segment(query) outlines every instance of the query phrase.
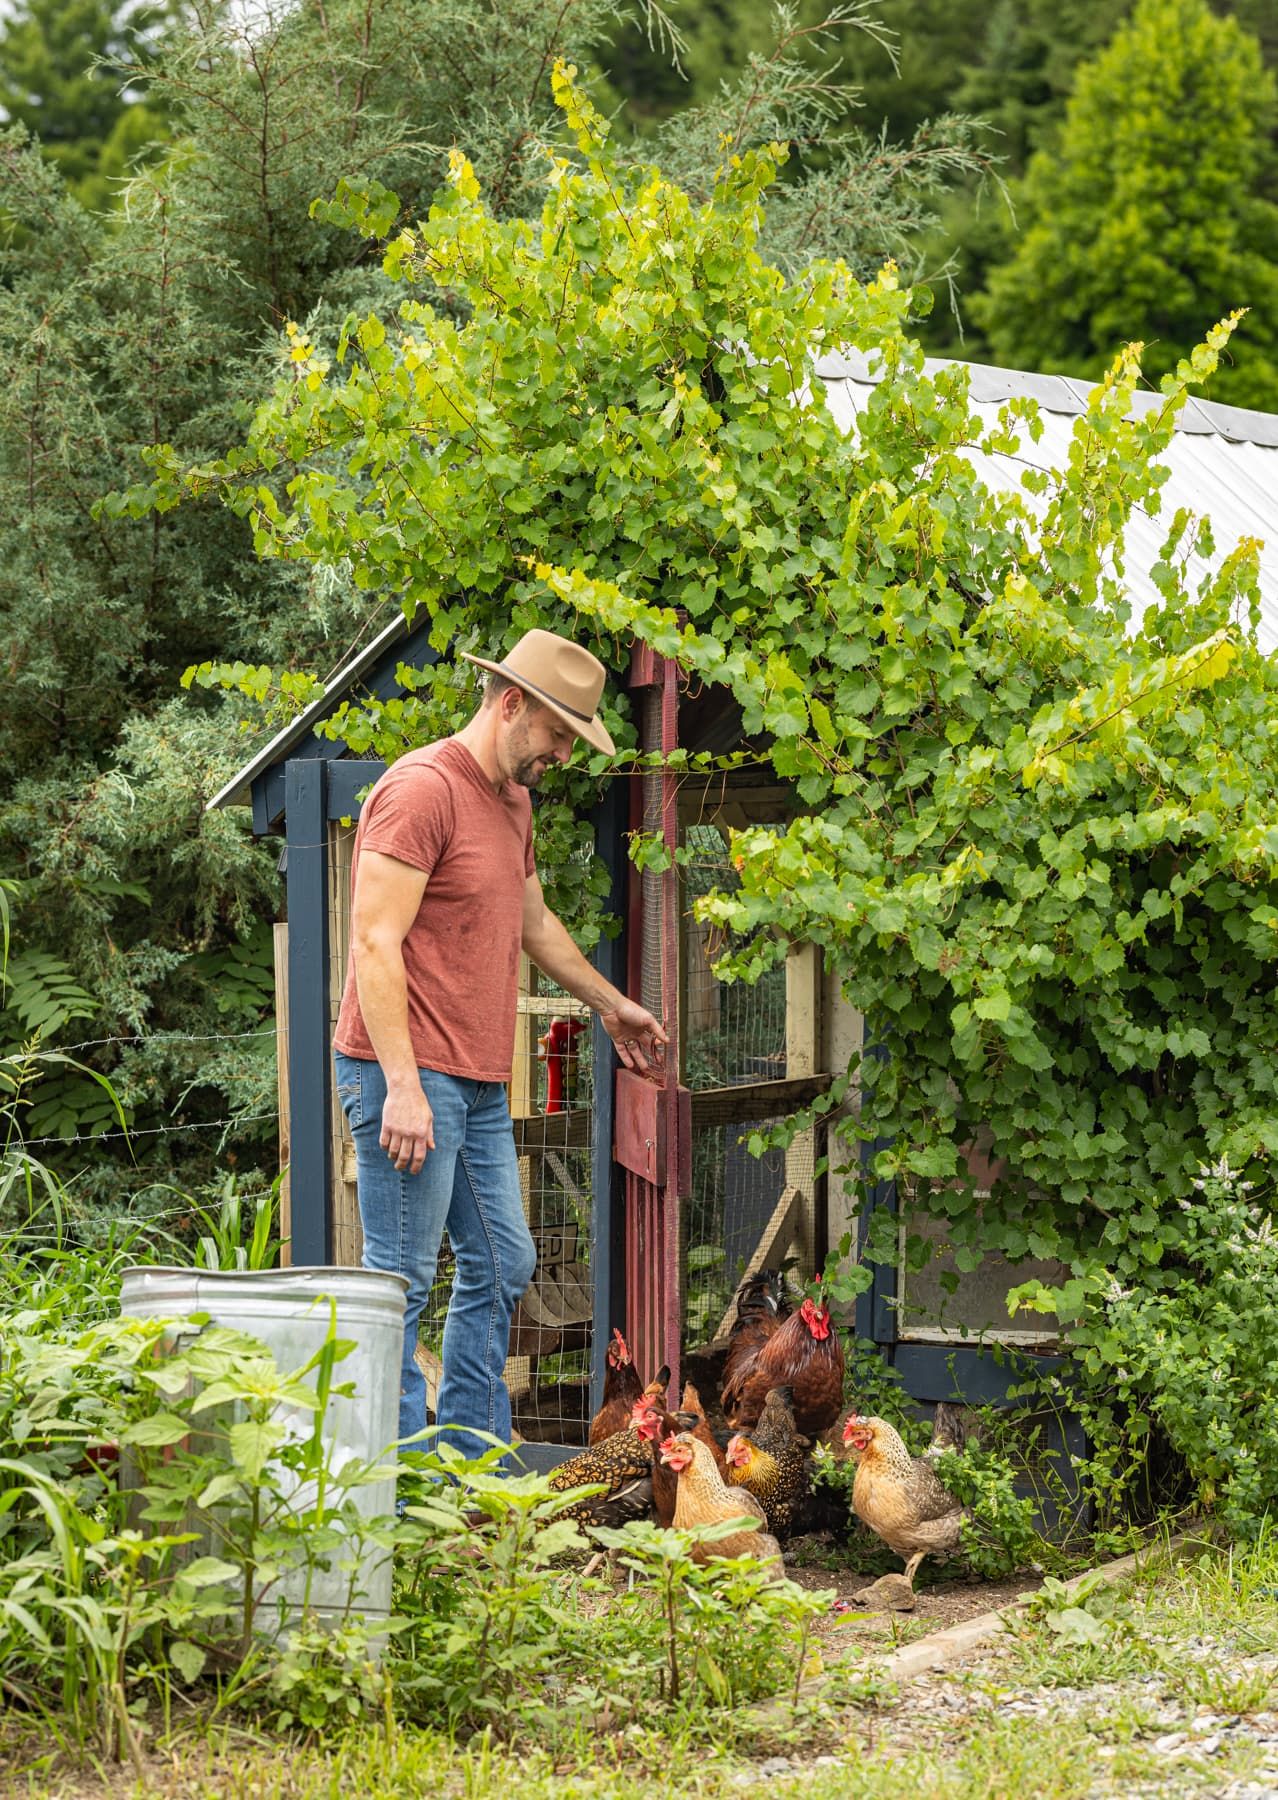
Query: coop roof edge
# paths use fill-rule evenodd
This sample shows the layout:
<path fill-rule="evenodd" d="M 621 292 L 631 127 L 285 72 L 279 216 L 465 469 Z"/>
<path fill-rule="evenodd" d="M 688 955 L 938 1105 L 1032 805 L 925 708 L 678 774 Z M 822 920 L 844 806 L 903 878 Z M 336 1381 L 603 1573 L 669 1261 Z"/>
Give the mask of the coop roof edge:
<path fill-rule="evenodd" d="M 315 725 L 360 679 L 376 666 L 384 652 L 409 633 L 409 622 L 402 612 L 338 672 L 320 695 L 264 745 L 206 804 L 206 813 L 233 805 L 250 803 L 253 783 L 313 731 Z"/>
<path fill-rule="evenodd" d="M 1049 412 L 1070 415 L 1084 414 L 1094 383 L 1075 377 L 1018 370 L 953 359 L 925 359 L 925 373 L 932 375 L 949 366 L 966 367 L 970 376 L 970 397 L 974 403 L 995 404 L 1012 398 L 1032 397 Z M 1278 448 L 1278 415 L 1190 397 L 1183 405 L 1176 420 L 1176 431 L 1218 436 L 1233 442 L 1249 442 L 1267 448 Z M 874 387 L 883 377 L 877 358 L 855 350 L 825 353 L 816 360 L 814 372 L 821 381 L 849 381 L 859 386 Z M 1134 397 L 1134 412 L 1142 413 L 1161 403 L 1162 395 L 1139 391 Z"/>

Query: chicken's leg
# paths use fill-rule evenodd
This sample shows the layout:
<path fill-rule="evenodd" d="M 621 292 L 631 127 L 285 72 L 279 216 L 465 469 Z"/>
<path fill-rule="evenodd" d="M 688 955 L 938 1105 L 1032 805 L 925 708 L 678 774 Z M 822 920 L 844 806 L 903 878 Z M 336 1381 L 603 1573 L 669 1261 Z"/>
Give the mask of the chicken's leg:
<path fill-rule="evenodd" d="M 918 1551 L 907 1561 L 904 1571 L 904 1579 L 912 1587 L 915 1574 L 919 1566 L 926 1556 L 926 1551 Z"/>

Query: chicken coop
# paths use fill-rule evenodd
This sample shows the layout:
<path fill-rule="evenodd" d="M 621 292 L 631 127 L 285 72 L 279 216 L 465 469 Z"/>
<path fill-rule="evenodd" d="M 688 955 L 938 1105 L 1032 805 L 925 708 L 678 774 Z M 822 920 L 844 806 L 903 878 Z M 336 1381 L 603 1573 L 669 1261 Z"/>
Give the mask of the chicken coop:
<path fill-rule="evenodd" d="M 748 1142 L 824 1090 L 864 1041 L 866 1024 L 846 1003 L 812 948 L 800 946 L 753 988 L 720 984 L 712 971 L 717 947 L 691 915 L 697 893 L 732 882 L 726 836 L 733 827 L 783 822 L 794 801 L 763 759 L 710 780 L 672 771 L 620 776 L 609 784 L 594 820 L 596 846 L 612 877 L 607 907 L 624 925 L 596 954 L 603 973 L 666 1020 L 672 1043 L 664 1081 L 656 1086 L 617 1068 L 609 1043 L 575 1003 L 528 970 L 522 986 L 511 1107 L 528 1217 L 540 1266 L 514 1317 L 508 1370 L 517 1427 L 533 1464 L 557 1459 L 579 1444 L 602 1385 L 609 1328 L 623 1327 L 645 1377 L 667 1361 L 673 1371 L 723 1338 L 735 1289 L 745 1275 L 782 1262 L 807 1275 L 850 1226 L 861 1232 L 876 1207 L 897 1216 L 901 1255 L 878 1269 L 850 1324 L 895 1364 L 909 1394 L 925 1409 L 940 1400 L 999 1401 L 1018 1376 L 1018 1358 L 1050 1362 L 1058 1348 L 1049 1330 L 1010 1329 L 1004 1299 L 1010 1284 L 1057 1268 L 988 1258 L 976 1271 L 959 1270 L 921 1195 L 880 1183 L 862 1205 L 839 1175 L 820 1175 L 826 1146 L 817 1130 L 755 1157 Z M 350 850 L 362 794 L 383 768 L 314 731 L 346 698 L 399 696 L 398 668 L 433 660 L 426 622 L 411 630 L 400 617 L 349 663 L 324 695 L 239 772 L 209 805 L 251 804 L 254 832 L 282 839 L 288 918 L 276 925 L 281 1159 L 287 1170 L 284 1229 L 294 1263 L 359 1262 L 360 1238 L 351 1147 L 334 1097 L 329 1047 L 347 956 Z M 1163 512 L 1209 505 L 1219 539 L 1261 535 L 1261 640 L 1278 643 L 1278 485 L 1273 478 L 1278 418 L 1191 400 L 1182 411 L 1169 452 Z M 739 718 L 724 692 L 689 687 L 675 667 L 637 648 L 627 680 L 645 751 L 746 751 Z M 1039 402 L 1044 431 L 1015 457 L 972 451 L 991 484 L 1018 484 L 1027 463 L 1047 470 L 1064 459 L 1088 386 L 1064 377 L 970 368 L 973 409 L 992 424 L 1007 398 L 1028 394 Z M 860 357 L 831 355 L 816 365 L 833 415 L 851 433 L 877 379 Z M 1128 582 L 1138 617 L 1164 525 L 1138 512 L 1128 530 Z M 682 858 L 665 873 L 635 871 L 626 852 L 633 831 L 655 832 Z M 431 1385 L 451 1271 L 445 1252 L 419 1353 Z M 937 1252 L 923 1270 L 906 1267 L 906 1236 L 932 1237 Z"/>
<path fill-rule="evenodd" d="M 692 915 L 696 895 L 734 882 L 727 837 L 732 828 L 784 822 L 795 801 L 764 761 L 709 778 L 655 770 L 610 782 L 594 819 L 596 846 L 612 877 L 608 907 L 624 928 L 595 953 L 602 972 L 666 1021 L 671 1046 L 659 1085 L 622 1069 L 586 1009 L 527 966 L 522 970 L 510 1103 L 526 1211 L 538 1253 L 538 1271 L 514 1314 L 506 1375 L 525 1461 L 543 1467 L 580 1447 L 602 1387 L 609 1330 L 621 1326 L 645 1379 L 666 1362 L 675 1382 L 725 1339 L 740 1281 L 767 1266 L 810 1275 L 855 1220 L 849 1187 L 823 1173 L 825 1129 L 803 1130 L 784 1147 L 753 1154 L 749 1143 L 824 1091 L 862 1043 L 863 1022 L 838 993 L 813 947 L 798 946 L 754 987 L 720 983 L 712 968 L 719 947 Z M 239 772 L 211 805 L 251 804 L 255 833 L 281 837 L 287 918 L 275 924 L 282 1230 L 291 1263 L 358 1265 L 362 1251 L 352 1142 L 333 1088 L 330 1043 L 348 962 L 351 853 L 361 797 L 383 769 L 313 729 L 346 698 L 398 695 L 397 669 L 433 658 L 425 628 L 410 631 L 400 618 L 348 667 L 320 700 Z M 981 1358 L 975 1342 L 1008 1282 L 993 1270 L 953 1300 L 939 1281 L 945 1251 L 936 1266 L 898 1291 L 897 1270 L 884 1269 L 858 1307 L 854 1328 L 899 1362 L 910 1391 L 923 1405 L 958 1394 L 994 1398 L 1011 1376 Z M 723 751 L 743 746 L 734 706 L 722 690 L 691 690 L 675 665 L 637 647 L 628 680 L 645 750 Z M 445 1243 L 417 1354 L 433 1399 L 453 1266 Z M 635 870 L 626 851 L 632 831 L 655 832 L 681 857 L 663 872 Z M 882 1186 L 872 1204 L 897 1208 L 896 1189 Z"/>

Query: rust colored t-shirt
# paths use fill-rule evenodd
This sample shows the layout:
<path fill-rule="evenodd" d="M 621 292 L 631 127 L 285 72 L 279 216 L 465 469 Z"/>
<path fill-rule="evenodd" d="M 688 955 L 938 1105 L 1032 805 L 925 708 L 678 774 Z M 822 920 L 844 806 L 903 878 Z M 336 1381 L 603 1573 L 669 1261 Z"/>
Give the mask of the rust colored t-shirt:
<path fill-rule="evenodd" d="M 423 871 L 428 877 L 419 911 L 403 943 L 411 1041 L 418 1066 L 475 1080 L 505 1082 L 510 1078 L 513 1055 L 525 882 L 534 872 L 529 793 L 511 781 L 498 794 L 468 750 L 452 738 L 402 756 L 375 784 L 362 809 L 353 852 L 352 894 L 363 850 L 376 851 Z M 353 956 L 349 965 L 334 1042 L 337 1050 L 358 1059 L 377 1059 L 359 1008 Z"/>

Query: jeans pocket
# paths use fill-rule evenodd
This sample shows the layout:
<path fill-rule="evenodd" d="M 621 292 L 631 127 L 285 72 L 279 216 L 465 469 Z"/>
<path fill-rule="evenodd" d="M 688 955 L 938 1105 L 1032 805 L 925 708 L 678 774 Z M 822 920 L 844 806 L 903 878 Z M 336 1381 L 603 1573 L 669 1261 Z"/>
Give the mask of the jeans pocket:
<path fill-rule="evenodd" d="M 358 1128 L 363 1119 L 363 1070 L 356 1064 L 353 1069 L 338 1072 L 337 1090 L 339 1102 L 352 1130 Z"/>

